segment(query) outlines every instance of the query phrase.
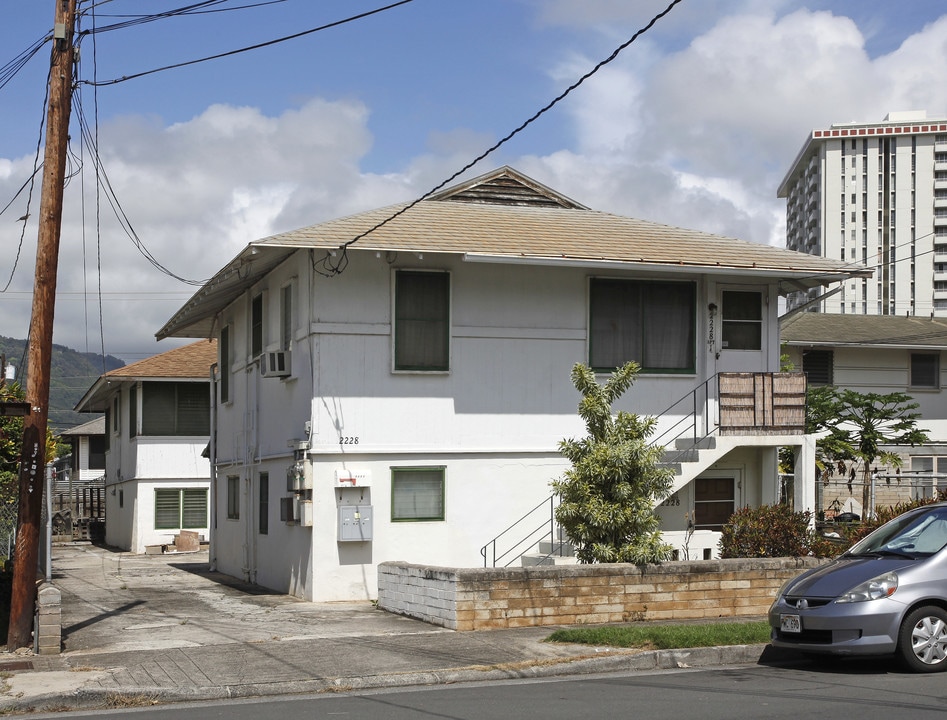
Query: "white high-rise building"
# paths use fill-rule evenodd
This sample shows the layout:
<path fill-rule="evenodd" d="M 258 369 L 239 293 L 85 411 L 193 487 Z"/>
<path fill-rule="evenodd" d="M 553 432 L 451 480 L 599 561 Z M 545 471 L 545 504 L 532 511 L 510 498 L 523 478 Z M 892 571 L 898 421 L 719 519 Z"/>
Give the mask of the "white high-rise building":
<path fill-rule="evenodd" d="M 787 200 L 787 248 L 871 267 L 873 277 L 846 281 L 839 291 L 811 304 L 820 312 L 890 315 L 947 316 L 947 118 L 928 119 L 925 111 L 889 113 L 881 123 L 846 123 L 812 131 L 778 189 L 778 196 Z M 817 292 L 791 294 L 787 307 L 792 310 L 816 299 Z"/>

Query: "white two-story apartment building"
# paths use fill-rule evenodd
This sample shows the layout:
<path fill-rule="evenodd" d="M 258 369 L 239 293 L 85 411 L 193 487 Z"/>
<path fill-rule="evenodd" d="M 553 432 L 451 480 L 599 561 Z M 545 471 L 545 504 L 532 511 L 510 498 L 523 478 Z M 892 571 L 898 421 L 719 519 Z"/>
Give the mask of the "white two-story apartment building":
<path fill-rule="evenodd" d="M 209 537 L 210 466 L 206 453 L 210 433 L 211 387 L 210 371 L 217 354 L 216 343 L 204 340 L 180 347 L 106 373 L 99 377 L 75 407 L 77 411 L 105 413 L 105 542 L 112 546 L 142 554 L 148 547 L 171 545 L 181 530 L 193 531 L 205 539 Z"/>
<path fill-rule="evenodd" d="M 569 372 L 575 363 L 587 363 L 605 374 L 630 359 L 641 364 L 641 376 L 616 407 L 660 418 L 660 445 L 698 448 L 686 455 L 667 456 L 680 467 L 673 494 L 660 508 L 666 540 L 701 557 L 715 556 L 720 526 L 736 507 L 777 501 L 781 493 L 776 454 L 780 446 L 796 447 L 811 475 L 812 438 L 802 435 L 803 377 L 779 375 L 778 297 L 791 290 L 828 285 L 853 276 L 847 265 L 824 258 L 594 211 L 507 167 L 409 204 L 383 208 L 254 241 L 191 298 L 156 335 L 217 339 L 216 408 L 211 454 L 215 493 L 211 558 L 217 569 L 312 601 L 374 598 L 377 563 L 392 560 L 471 567 L 507 554 L 490 541 L 551 495 L 550 482 L 567 467 L 557 448 L 560 440 L 585 434 Z M 812 507 L 812 477 L 798 476 L 793 491 L 797 507 Z"/>

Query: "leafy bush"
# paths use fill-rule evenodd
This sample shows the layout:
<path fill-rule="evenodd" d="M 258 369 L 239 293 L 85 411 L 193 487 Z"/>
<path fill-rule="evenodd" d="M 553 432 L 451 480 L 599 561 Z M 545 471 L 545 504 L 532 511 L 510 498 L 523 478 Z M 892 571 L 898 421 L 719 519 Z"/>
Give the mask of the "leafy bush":
<path fill-rule="evenodd" d="M 785 505 L 766 505 L 756 508 L 745 507 L 735 512 L 723 527 L 719 548 L 721 558 L 801 557 L 805 556 L 832 557 L 843 549 L 831 541 L 816 534 L 810 527 L 812 513 L 807 511 L 793 512 Z"/>

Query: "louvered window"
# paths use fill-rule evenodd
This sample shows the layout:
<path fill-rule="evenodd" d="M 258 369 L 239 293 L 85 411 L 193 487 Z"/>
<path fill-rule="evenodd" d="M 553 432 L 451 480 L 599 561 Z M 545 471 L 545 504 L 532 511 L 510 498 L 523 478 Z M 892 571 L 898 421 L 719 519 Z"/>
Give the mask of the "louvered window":
<path fill-rule="evenodd" d="M 803 353 L 803 370 L 809 385 L 833 385 L 833 368 L 834 360 L 833 351 L 829 350 L 810 350 Z"/>
<path fill-rule="evenodd" d="M 142 435 L 151 436 L 201 436 L 209 434 L 210 418 L 210 404 L 209 393 L 206 383 L 190 382 L 171 382 L 165 383 L 152 382 L 142 384 Z"/>
<path fill-rule="evenodd" d="M 405 521 L 444 520 L 445 469 L 441 467 L 426 467 L 424 468 L 392 468 L 392 504 L 391 517 L 392 521 Z"/>
<path fill-rule="evenodd" d="M 186 488 L 182 489 L 155 489 L 155 529 L 200 529 L 208 527 L 208 491 L 203 488 Z"/>

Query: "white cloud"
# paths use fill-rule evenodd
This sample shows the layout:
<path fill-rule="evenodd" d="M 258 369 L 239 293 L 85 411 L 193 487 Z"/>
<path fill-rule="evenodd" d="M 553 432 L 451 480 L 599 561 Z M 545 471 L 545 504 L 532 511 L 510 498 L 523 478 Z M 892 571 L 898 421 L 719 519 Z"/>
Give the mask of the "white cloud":
<path fill-rule="evenodd" d="M 472 171 L 479 174 L 505 161 L 592 208 L 773 244 L 783 243 L 784 204 L 774 196 L 780 181 L 810 129 L 848 120 L 879 120 L 889 111 L 927 108 L 931 115 L 947 112 L 947 18 L 930 24 L 888 55 L 873 58 L 865 51 L 866 35 L 844 16 L 795 8 L 789 0 L 683 3 L 655 28 L 553 110 L 556 121 L 567 120 L 561 141 L 534 155 L 515 157 L 515 141 Z M 255 238 L 412 198 L 432 188 L 496 140 L 464 125 L 430 134 L 424 154 L 403 158 L 391 173 L 373 174 L 363 170 L 372 147 L 367 101 L 312 99 L 299 107 L 267 115 L 257 108 L 212 105 L 191 120 L 167 126 L 156 116 L 130 115 L 103 123 L 99 135 L 103 163 L 115 192 L 145 247 L 173 273 L 195 279 L 210 277 Z M 55 341 L 79 349 L 99 350 L 97 286 L 106 294 L 103 321 L 106 351 L 132 360 L 171 347 L 154 343 L 153 335 L 195 289 L 167 278 L 142 258 L 104 203 L 97 237 L 91 177 L 87 175 L 84 231 L 77 178 L 67 188 L 59 279 L 63 297 L 57 307 Z M 542 60 L 556 87 L 565 87 L 594 66 L 603 46 L 613 50 L 622 39 L 618 27 L 638 27 L 667 2 L 629 3 L 625 0 L 524 1 L 547 26 L 554 25 L 571 40 L 546 49 Z M 35 246 L 24 246 L 13 295 L 0 296 L 0 335 L 26 337 Z M 0 265 L 0 280 L 6 281 L 21 226 L 9 220 L 25 213 L 25 193 L 0 220 L 0 241 L 7 250 Z M 32 158 L 0 159 L 0 197 L 10 198 L 32 171 Z M 35 239 L 38 185 L 26 238 Z M 542 134 L 545 118 L 525 132 Z M 94 298 L 85 305 L 80 299 L 85 292 Z"/>
<path fill-rule="evenodd" d="M 825 12 L 795 11 L 777 18 L 773 4 L 752 6 L 752 12 L 724 17 L 682 49 L 660 56 L 656 44 L 632 45 L 623 56 L 576 93 L 567 107 L 575 125 L 576 152 L 556 152 L 528 161 L 537 177 L 592 207 L 777 245 L 784 244 L 785 205 L 774 196 L 781 180 L 810 130 L 836 122 L 881 120 L 888 111 L 924 108 L 941 115 L 947 107 L 947 86 L 937 80 L 947 74 L 947 17 L 908 38 L 896 52 L 872 60 L 865 51 L 865 39 L 852 20 Z M 570 58 L 569 68 L 582 67 L 583 61 Z"/>

